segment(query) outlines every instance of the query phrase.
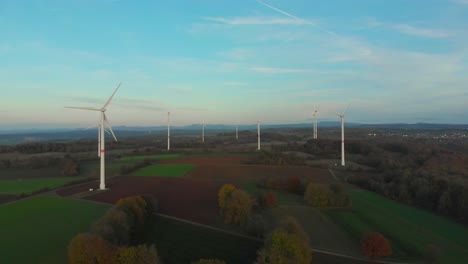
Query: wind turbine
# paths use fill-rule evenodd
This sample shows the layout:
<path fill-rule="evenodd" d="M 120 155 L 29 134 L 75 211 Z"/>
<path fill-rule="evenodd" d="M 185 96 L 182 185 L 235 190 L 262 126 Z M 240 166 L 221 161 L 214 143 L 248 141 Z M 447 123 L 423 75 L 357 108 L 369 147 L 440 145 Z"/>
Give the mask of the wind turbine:
<path fill-rule="evenodd" d="M 202 141 L 204 144 L 205 140 L 205 123 L 203 120 L 202 127 Z"/>
<path fill-rule="evenodd" d="M 318 112 L 315 106 L 314 105 L 313 120 L 314 118 L 313 129 L 313 139 L 317 139 L 318 132 L 318 128 L 317 115 Z"/>
<path fill-rule="evenodd" d="M 168 132 L 167 137 L 167 149 L 169 152 L 170 148 L 170 112 L 167 112 L 167 134 Z"/>
<path fill-rule="evenodd" d="M 341 128 L 341 152 L 342 150 L 341 159 L 341 165 L 344 166 L 345 166 L 345 157 L 344 134 L 344 123 L 345 113 L 348 109 L 349 107 L 349 103 L 348 105 L 344 111 L 341 114 L 337 113 L 335 114 L 340 118 Z"/>
<path fill-rule="evenodd" d="M 257 150 L 260 150 L 260 122 L 261 121 L 257 120 L 257 129 L 258 143 Z"/>
<path fill-rule="evenodd" d="M 236 140 L 238 140 L 238 123 L 239 123 L 237 119 L 236 121 Z"/>
<path fill-rule="evenodd" d="M 102 112 L 100 114 L 100 123 L 98 126 L 98 142 L 100 145 L 100 150 L 97 156 L 100 156 L 100 190 L 106 190 L 105 183 L 105 136 L 104 131 L 109 132 L 104 127 L 108 127 L 112 136 L 116 142 L 117 139 L 107 118 L 105 114 L 107 105 L 109 105 L 115 94 L 120 87 L 122 83 L 121 81 L 118 86 L 102 108 L 86 107 L 64 107 L 66 108 L 79 109 L 83 110 L 96 111 Z"/>

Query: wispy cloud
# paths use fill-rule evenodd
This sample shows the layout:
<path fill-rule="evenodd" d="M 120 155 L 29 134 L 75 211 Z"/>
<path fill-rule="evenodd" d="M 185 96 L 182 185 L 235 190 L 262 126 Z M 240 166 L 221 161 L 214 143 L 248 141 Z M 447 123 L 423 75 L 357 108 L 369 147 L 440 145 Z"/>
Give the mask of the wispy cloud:
<path fill-rule="evenodd" d="M 288 18 L 274 17 L 265 17 L 256 16 L 252 17 L 235 17 L 231 18 L 217 17 L 203 17 L 202 19 L 209 21 L 216 22 L 223 24 L 234 25 L 305 25 L 309 24 L 309 25 L 313 24 L 312 22 L 305 20 L 292 19 Z"/>
<path fill-rule="evenodd" d="M 266 3 L 266 2 L 259 0 L 257 0 L 258 3 L 284 15 L 293 19 L 297 21 L 306 21 L 307 23 L 307 20 L 305 20 L 289 13 L 283 10 L 271 5 Z M 313 26 L 328 34 L 335 36 L 338 36 L 335 32 L 331 31 L 320 26 L 316 23 L 310 22 L 308 24 Z"/>
<path fill-rule="evenodd" d="M 452 0 L 452 2 L 459 4 L 466 5 L 468 5 L 468 0 Z"/>
<path fill-rule="evenodd" d="M 260 73 L 318 73 L 318 71 L 313 69 L 301 68 L 281 68 L 261 67 L 254 67 L 250 69 L 252 70 Z"/>
<path fill-rule="evenodd" d="M 431 38 L 446 38 L 450 36 L 451 35 L 447 32 L 442 30 L 421 28 L 416 27 L 406 24 L 396 24 L 392 26 L 392 28 L 404 34 L 422 37 Z"/>

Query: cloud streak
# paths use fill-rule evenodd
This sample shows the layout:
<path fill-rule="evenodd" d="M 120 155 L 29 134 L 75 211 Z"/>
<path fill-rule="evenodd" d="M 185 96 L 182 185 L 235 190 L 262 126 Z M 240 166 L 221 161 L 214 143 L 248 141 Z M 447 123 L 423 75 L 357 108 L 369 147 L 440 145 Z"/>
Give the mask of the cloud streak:
<path fill-rule="evenodd" d="M 404 24 L 396 24 L 391 27 L 401 33 L 408 35 L 416 36 L 430 38 L 446 38 L 450 36 L 451 35 L 447 32 L 441 30 L 431 29 L 418 28 L 410 25 Z"/>
<path fill-rule="evenodd" d="M 290 19 L 278 17 L 236 17 L 232 18 L 214 17 L 203 17 L 202 19 L 209 21 L 216 22 L 223 24 L 234 25 L 312 25 L 313 23 L 309 21 L 304 20 Z"/>
<path fill-rule="evenodd" d="M 257 2 L 264 6 L 269 8 L 273 10 L 291 18 L 298 21 L 308 21 L 303 19 L 289 13 L 285 11 L 264 2 L 265 1 L 257 0 Z M 328 30 L 322 27 L 315 23 L 308 23 L 311 25 L 328 34 L 334 36 L 338 36 L 335 32 Z"/>

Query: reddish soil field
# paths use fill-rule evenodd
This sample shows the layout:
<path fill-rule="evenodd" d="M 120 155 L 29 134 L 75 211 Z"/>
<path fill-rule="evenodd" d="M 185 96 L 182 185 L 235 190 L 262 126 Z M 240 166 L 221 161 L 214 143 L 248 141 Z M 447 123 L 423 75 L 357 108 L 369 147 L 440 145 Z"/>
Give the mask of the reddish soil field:
<path fill-rule="evenodd" d="M 159 163 L 172 164 L 194 164 L 198 165 L 211 164 L 239 164 L 249 159 L 249 157 L 241 156 L 230 156 L 226 157 L 192 157 L 171 159 L 165 160 L 163 160 Z"/>
<path fill-rule="evenodd" d="M 112 178 L 106 183 L 110 190 L 92 195 L 85 198 L 91 200 L 113 204 L 121 198 L 129 196 L 144 194 L 153 194 L 159 201 L 159 212 L 165 214 L 205 224 L 212 224 L 215 220 L 218 214 L 217 195 L 220 185 L 212 181 L 179 178 L 147 177 L 124 176 Z M 61 190 L 59 194 L 70 194 L 82 192 L 96 187 L 96 183 L 91 184 L 65 190 Z"/>
<path fill-rule="evenodd" d="M 304 179 L 308 179 L 314 182 L 321 183 L 329 183 L 334 181 L 327 169 L 309 167 L 307 166 L 282 166 L 260 165 L 238 165 L 230 164 L 218 165 L 211 164 L 213 165 L 201 165 L 196 167 L 186 176 L 187 178 L 206 179 L 213 181 L 224 183 L 235 183 L 240 184 L 257 180 L 263 179 L 266 177 L 279 177 L 298 176 Z"/>

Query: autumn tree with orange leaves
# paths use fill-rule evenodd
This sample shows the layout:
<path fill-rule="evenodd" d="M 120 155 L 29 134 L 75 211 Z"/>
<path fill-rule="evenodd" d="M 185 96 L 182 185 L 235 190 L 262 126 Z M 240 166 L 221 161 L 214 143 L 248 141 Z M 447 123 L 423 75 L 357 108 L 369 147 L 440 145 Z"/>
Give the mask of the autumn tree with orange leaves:
<path fill-rule="evenodd" d="M 362 253 L 370 259 L 373 260 L 379 257 L 391 256 L 392 250 L 389 241 L 381 234 L 377 232 L 370 232 L 365 234 L 361 240 L 361 249 Z"/>

